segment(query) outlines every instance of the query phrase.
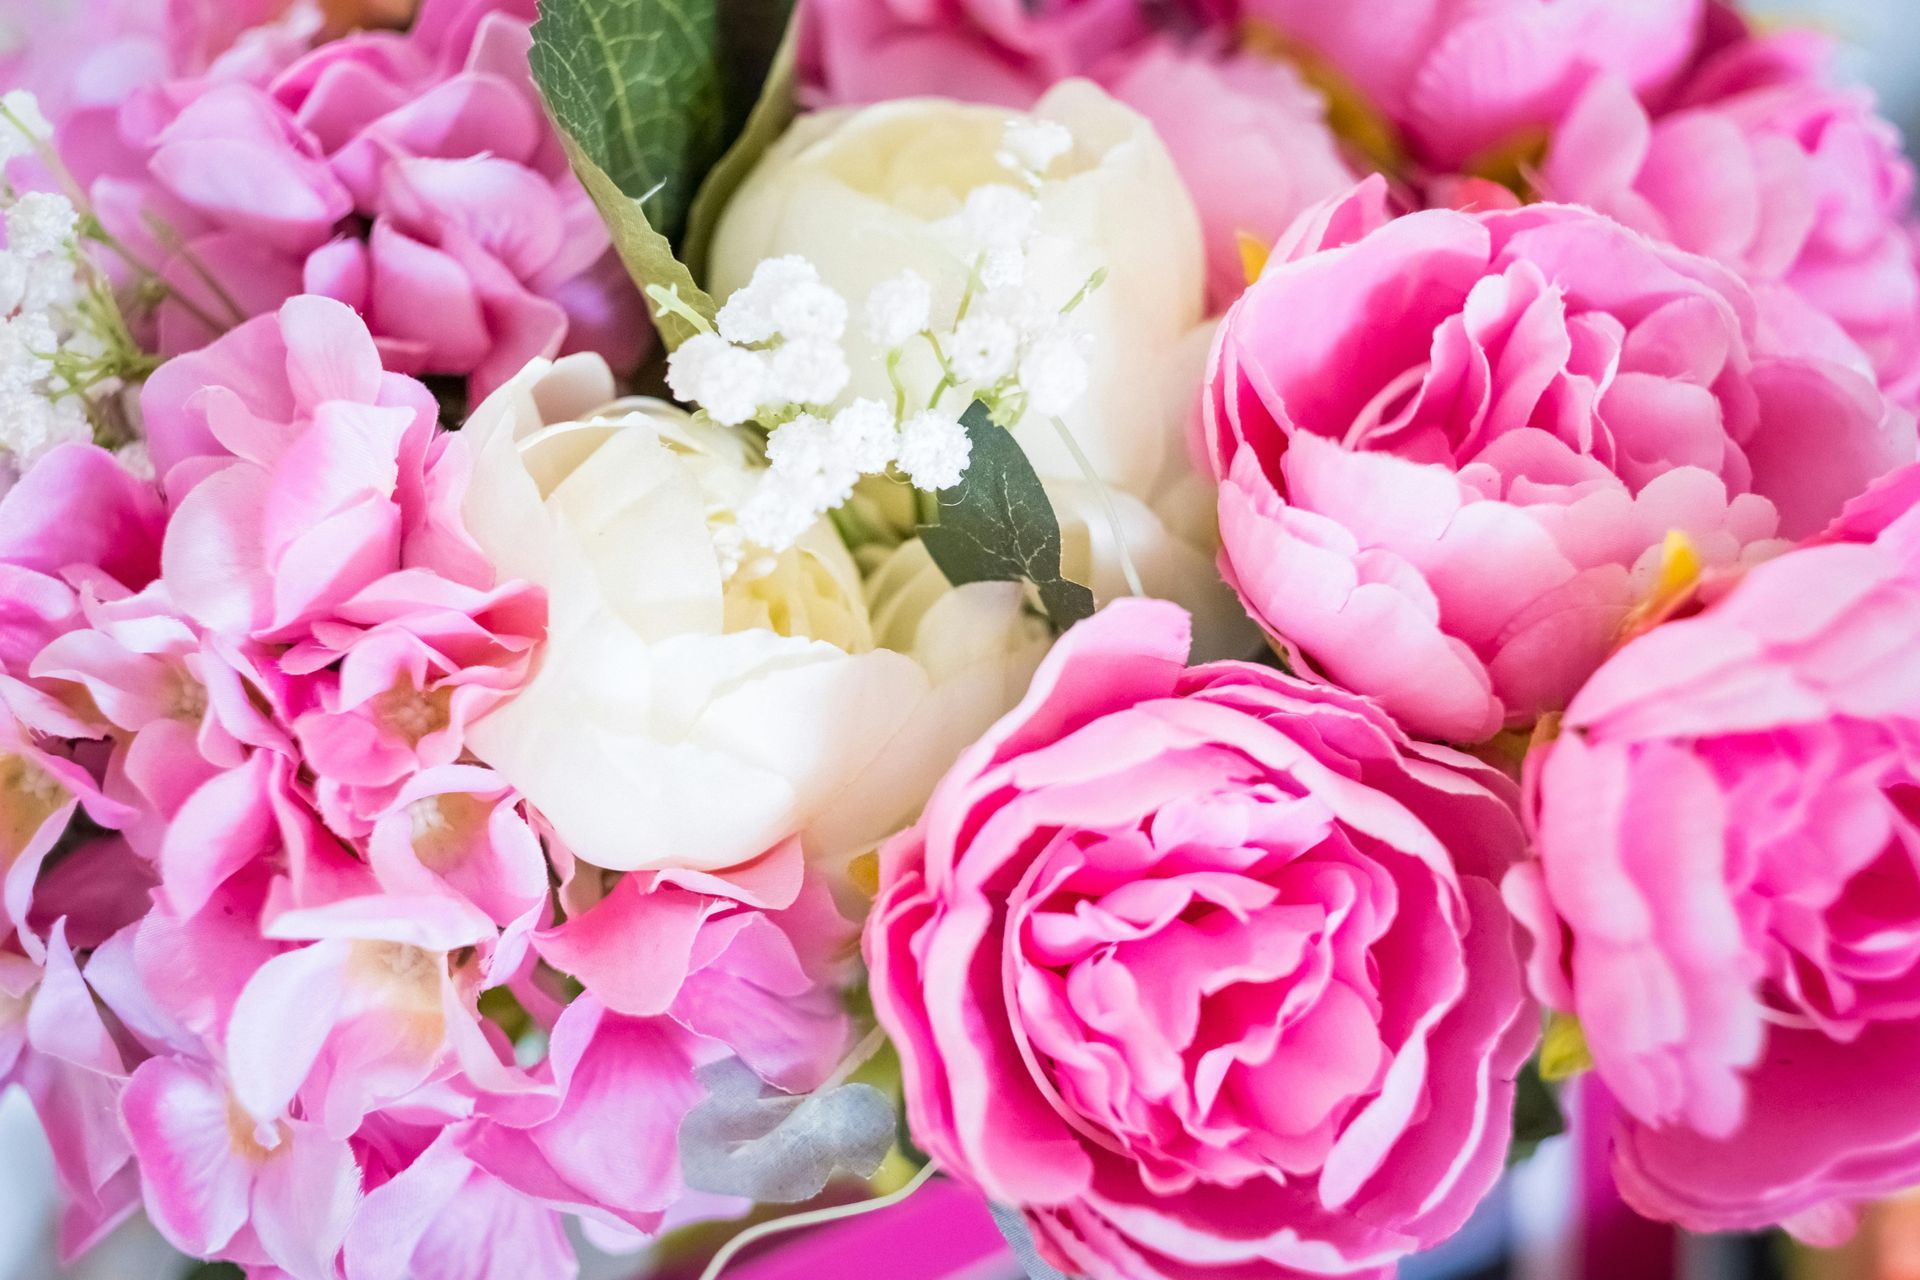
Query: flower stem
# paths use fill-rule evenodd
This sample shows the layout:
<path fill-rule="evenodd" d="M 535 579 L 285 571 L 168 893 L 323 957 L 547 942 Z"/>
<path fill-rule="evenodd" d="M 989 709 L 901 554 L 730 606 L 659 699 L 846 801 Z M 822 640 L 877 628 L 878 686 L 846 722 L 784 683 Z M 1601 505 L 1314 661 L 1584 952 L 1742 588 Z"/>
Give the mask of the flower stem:
<path fill-rule="evenodd" d="M 777 1234 L 851 1218 L 891 1207 L 904 1201 L 928 1182 L 937 1172 L 937 1167 L 931 1162 L 921 1168 L 908 1183 L 890 1194 L 855 1203 L 805 1212 L 751 1226 L 730 1239 L 714 1256 L 699 1280 L 718 1280 L 724 1270 L 742 1250 L 752 1244 Z"/>
<path fill-rule="evenodd" d="M 1131 595 L 1143 598 L 1146 594 L 1130 553 L 1121 524 L 1117 507 L 1112 498 L 1111 490 L 1099 476 L 1062 419 L 1056 416 L 1052 419 L 1053 425 L 1087 480 L 1097 492 L 1114 538 L 1122 570 Z"/>

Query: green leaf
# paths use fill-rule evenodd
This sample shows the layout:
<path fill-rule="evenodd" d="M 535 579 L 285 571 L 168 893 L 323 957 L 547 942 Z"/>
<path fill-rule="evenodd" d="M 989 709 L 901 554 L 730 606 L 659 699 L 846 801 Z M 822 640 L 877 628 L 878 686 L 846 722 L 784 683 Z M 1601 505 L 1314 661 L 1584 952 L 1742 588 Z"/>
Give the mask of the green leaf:
<path fill-rule="evenodd" d="M 768 149 L 788 128 L 799 112 L 795 85 L 798 18 L 790 18 L 758 96 L 738 137 L 703 181 L 692 203 L 683 248 L 685 260 L 696 277 L 706 276 L 713 237 L 722 212 Z"/>
<path fill-rule="evenodd" d="M 972 445 L 968 470 L 959 484 L 938 494 L 938 523 L 921 527 L 921 536 L 929 553 L 953 586 L 982 581 L 1019 581 L 1033 584 L 1055 628 L 1062 631 L 1095 612 L 1095 600 L 1089 589 L 1062 576 L 1062 539 L 1057 519 L 1044 489 L 1025 454 L 1010 433 L 993 422 L 985 405 L 975 402 L 962 419 Z"/>
<path fill-rule="evenodd" d="M 711 298 L 694 283 L 693 277 L 673 252 L 667 240 L 651 227 L 640 201 L 627 197 L 573 139 L 562 133 L 562 141 L 574 169 L 608 227 L 614 247 L 631 277 L 643 292 L 650 285 L 677 290 L 681 299 L 711 323 L 717 310 Z M 649 308 L 655 312 L 655 324 L 669 348 L 676 348 L 699 329 L 683 317 Z"/>
<path fill-rule="evenodd" d="M 641 201 L 649 223 L 670 237 L 678 233 L 696 183 L 726 146 L 728 129 L 717 0 L 545 0 L 535 27 L 531 61 L 532 73 L 560 127 L 624 194 Z"/>
<path fill-rule="evenodd" d="M 1514 1135 L 1508 1158 L 1509 1165 L 1530 1158 L 1542 1142 L 1566 1131 L 1566 1123 L 1555 1089 L 1542 1079 L 1538 1057 L 1528 1060 L 1517 1080 L 1514 1107 Z"/>

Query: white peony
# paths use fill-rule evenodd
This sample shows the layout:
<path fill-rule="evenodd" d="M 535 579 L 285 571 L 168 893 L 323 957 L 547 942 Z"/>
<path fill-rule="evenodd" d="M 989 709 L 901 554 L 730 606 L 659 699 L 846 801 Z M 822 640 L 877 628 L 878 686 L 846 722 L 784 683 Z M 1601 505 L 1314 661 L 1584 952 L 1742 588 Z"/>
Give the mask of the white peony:
<path fill-rule="evenodd" d="M 912 657 L 875 646 L 859 572 L 832 527 L 821 524 L 771 563 L 750 563 L 729 581 L 721 572 L 733 513 L 752 489 L 757 461 L 737 436 L 651 399 L 613 402 L 614 381 L 597 356 L 534 364 L 483 403 L 464 430 L 477 462 L 463 513 L 469 528 L 504 577 L 537 582 L 550 594 L 550 628 L 530 684 L 468 733 L 472 750 L 533 802 L 575 856 L 615 871 L 680 867 L 714 870 L 741 864 L 799 835 L 811 857 L 842 862 L 911 820 L 936 779 L 982 726 L 939 711 L 932 679 Z"/>
<path fill-rule="evenodd" d="M 1007 151 L 1008 126 L 1028 117 L 996 107 L 921 98 L 805 116 L 774 146 L 728 207 L 717 229 L 710 281 L 718 297 L 739 289 L 763 260 L 796 254 L 856 308 L 876 308 L 883 323 L 852 326 L 844 338 L 852 373 L 843 398 L 893 399 L 882 341 L 898 340 L 899 280 L 916 277 L 930 283 L 933 328 L 950 329 L 983 244 L 1029 215 L 1038 234 L 1019 267 L 1028 304 L 1057 312 L 1100 270 L 1105 280 L 1071 312 L 1085 358 L 1086 389 L 1062 417 L 1118 507 L 1126 544 L 1149 593 L 1178 601 L 1196 614 L 1196 657 L 1244 656 L 1259 639 L 1213 568 L 1213 523 L 1171 519 L 1170 502 L 1187 509 L 1195 488 L 1185 443 L 1204 365 L 1204 262 L 1198 217 L 1171 160 L 1146 121 L 1086 81 L 1058 85 L 1035 106 L 1031 118 L 1060 125 L 1072 146 L 1052 160 L 1031 201 Z M 1104 600 L 1124 592 L 1124 578 L 1105 505 L 1049 419 L 1030 411 L 1015 433 L 1054 497 L 1069 549 L 1069 567 Z M 933 384 L 925 343 L 909 343 L 904 375 L 911 386 Z M 980 359 L 991 355 L 991 319 L 969 315 Z M 1080 372 L 1059 360 L 1058 382 Z"/>

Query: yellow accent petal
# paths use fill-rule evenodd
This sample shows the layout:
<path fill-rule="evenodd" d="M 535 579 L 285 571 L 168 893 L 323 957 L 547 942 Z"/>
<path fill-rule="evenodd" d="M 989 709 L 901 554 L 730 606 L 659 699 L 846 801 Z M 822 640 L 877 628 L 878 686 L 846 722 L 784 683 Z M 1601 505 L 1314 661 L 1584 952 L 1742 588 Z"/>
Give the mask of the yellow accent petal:
<path fill-rule="evenodd" d="M 1250 285 L 1257 281 L 1263 272 L 1270 256 L 1270 247 L 1253 235 L 1243 231 L 1236 233 L 1236 242 L 1246 283 Z"/>
<path fill-rule="evenodd" d="M 1616 643 L 1623 645 L 1667 619 L 1688 600 L 1698 585 L 1703 572 L 1703 566 L 1696 547 L 1687 535 L 1677 530 L 1671 530 L 1663 543 L 1661 563 L 1652 588 L 1647 597 L 1631 610 L 1621 622 Z"/>
<path fill-rule="evenodd" d="M 1540 1054 L 1540 1071 L 1542 1079 L 1549 1082 L 1563 1081 L 1593 1068 L 1593 1058 L 1582 1027 L 1576 1017 L 1559 1012 L 1553 1012 L 1549 1016 Z"/>
<path fill-rule="evenodd" d="M 867 898 L 876 898 L 879 890 L 879 869 L 877 852 L 869 851 L 853 858 L 847 866 L 847 881 Z"/>
<path fill-rule="evenodd" d="M 1672 597 L 1691 590 L 1700 578 L 1703 567 L 1697 549 L 1689 537 L 1680 530 L 1668 531 L 1663 547 L 1661 566 L 1656 588 L 1656 597 Z"/>

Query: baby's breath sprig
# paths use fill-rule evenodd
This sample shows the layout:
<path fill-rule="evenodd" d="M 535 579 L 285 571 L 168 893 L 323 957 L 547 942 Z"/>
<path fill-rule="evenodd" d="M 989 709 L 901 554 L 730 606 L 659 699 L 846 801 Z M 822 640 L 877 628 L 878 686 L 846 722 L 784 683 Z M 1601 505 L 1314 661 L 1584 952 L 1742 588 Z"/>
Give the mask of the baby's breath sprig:
<path fill-rule="evenodd" d="M 123 392 L 153 371 L 159 361 L 141 348 L 125 318 L 117 291 L 87 255 L 86 246 L 105 237 L 96 218 L 63 193 L 19 190 L 0 176 L 0 217 L 4 217 L 5 243 L 0 249 L 0 461 L 10 470 L 23 470 L 59 444 L 88 440 L 116 450 L 131 445 L 139 435 Z M 26 154 L 36 154 L 49 169 L 64 174 L 46 141 L 51 129 L 31 95 L 15 90 L 0 97 L 0 168 Z"/>
<path fill-rule="evenodd" d="M 672 393 L 719 423 L 763 431 L 768 468 L 757 489 L 720 533 L 729 573 L 752 561 L 751 551 L 779 553 L 848 500 L 861 477 L 888 473 L 930 496 L 962 482 L 972 447 L 960 415 L 977 400 L 1003 428 L 1028 420 L 1053 421 L 1098 490 L 1105 491 L 1063 421 L 1088 389 L 1085 335 L 1072 327 L 1071 314 L 1105 281 L 1105 268 L 1095 271 L 1064 304 L 1039 298 L 1029 283 L 1028 259 L 1039 236 L 1039 201 L 1048 169 L 1072 149 L 1072 136 L 1057 123 L 1025 119 L 1009 127 L 999 161 L 1016 181 L 978 186 L 947 225 L 967 280 L 950 317 L 935 317 L 933 285 L 919 272 L 905 270 L 872 289 L 860 313 L 866 337 L 883 355 L 889 398 L 844 398 L 851 376 L 844 343 L 852 309 L 805 258 L 789 256 L 764 260 L 709 324 L 670 289 L 647 290 L 657 310 L 687 320 L 696 331 L 670 357 L 668 379 Z M 1129 582 L 1137 578 L 1122 551 Z"/>

